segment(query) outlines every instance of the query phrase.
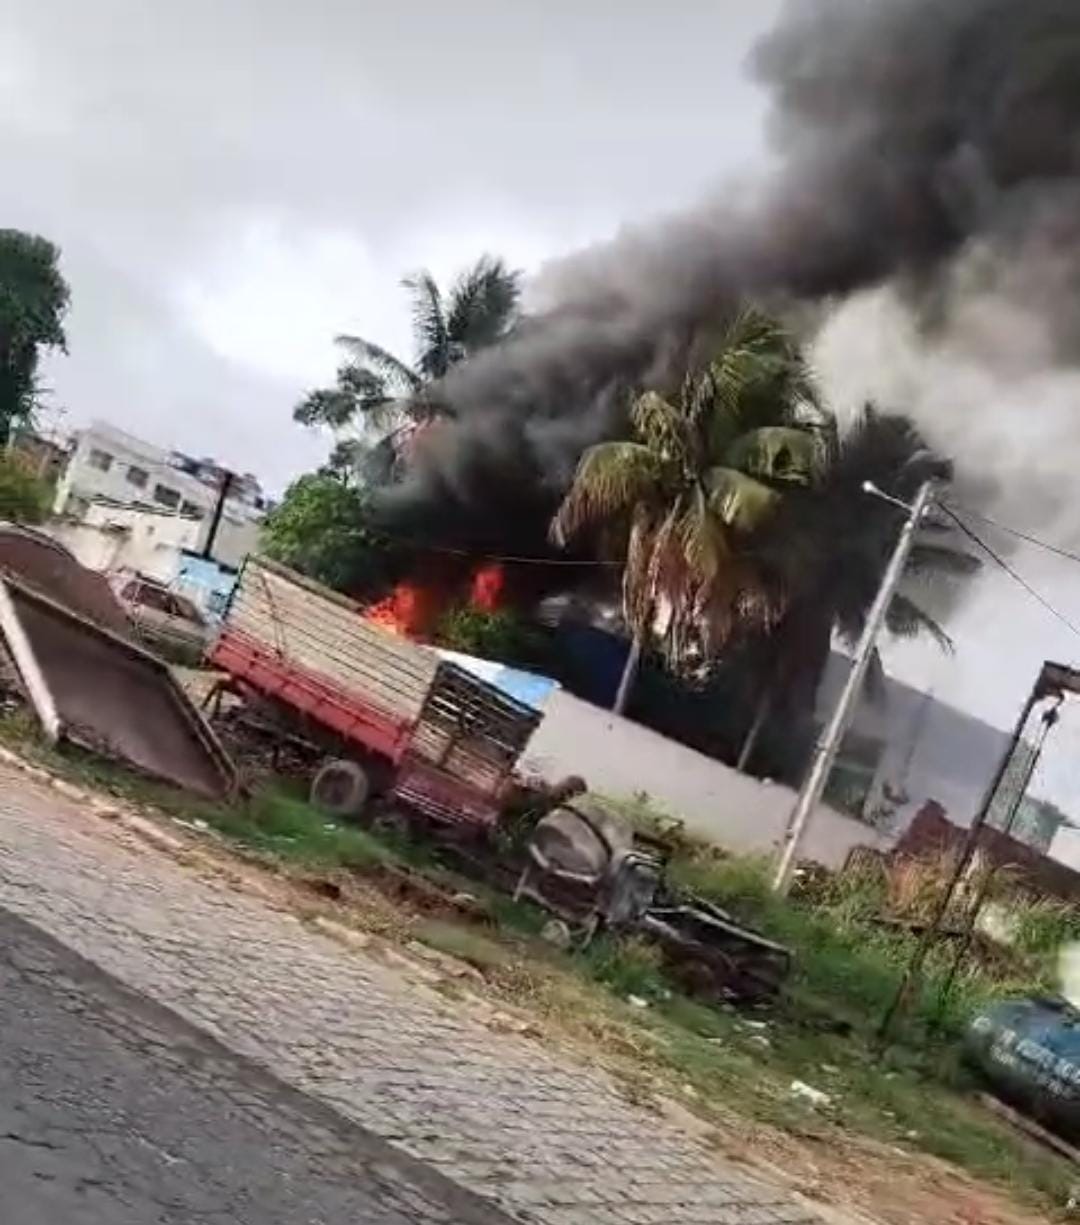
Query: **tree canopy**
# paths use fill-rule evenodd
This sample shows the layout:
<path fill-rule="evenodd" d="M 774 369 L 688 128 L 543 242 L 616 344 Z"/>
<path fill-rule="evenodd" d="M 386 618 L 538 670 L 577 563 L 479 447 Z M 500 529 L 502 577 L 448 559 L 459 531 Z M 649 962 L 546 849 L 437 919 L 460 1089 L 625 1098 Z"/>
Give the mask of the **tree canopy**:
<path fill-rule="evenodd" d="M 353 428 L 364 436 L 368 446 L 364 454 L 371 469 L 383 477 L 391 475 L 407 437 L 419 425 L 446 414 L 448 409 L 430 394 L 430 386 L 446 375 L 454 365 L 503 338 L 517 322 L 521 276 L 501 259 L 485 255 L 463 272 L 445 293 L 427 270 L 403 279 L 411 304 L 414 356 L 408 362 L 376 343 L 355 335 L 341 335 L 336 340 L 349 357 L 338 369 L 335 386 L 309 392 L 294 410 L 294 419 L 304 425 L 329 427 L 336 435 Z"/>
<path fill-rule="evenodd" d="M 59 269 L 59 249 L 45 238 L 9 229 L 0 231 L 0 442 L 6 441 L 13 427 L 32 418 L 38 392 L 37 373 L 41 350 L 53 348 L 64 349 L 66 344 L 63 322 L 69 303 L 69 288 Z"/>
<path fill-rule="evenodd" d="M 270 556 L 331 587 L 359 597 L 379 594 L 393 579 L 398 553 L 390 544 L 369 530 L 366 497 L 360 488 L 328 471 L 303 475 L 289 487 L 280 505 L 272 511 L 263 525 L 262 546 Z"/>
<path fill-rule="evenodd" d="M 42 522 L 48 514 L 52 491 L 48 483 L 40 478 L 19 454 L 0 453 L 0 520 L 9 522 L 33 524 Z"/>
<path fill-rule="evenodd" d="M 749 309 L 733 319 L 706 360 L 690 368 L 676 393 L 669 397 L 647 390 L 631 403 L 629 437 L 588 448 L 552 525 L 553 537 L 562 543 L 590 528 L 612 542 L 623 565 L 623 613 L 638 640 L 660 626 L 665 653 L 676 664 L 716 654 L 739 628 L 768 628 L 781 612 L 777 594 L 747 545 L 776 512 L 788 490 L 809 486 L 824 459 L 822 431 L 827 423 L 800 351 L 774 319 Z"/>

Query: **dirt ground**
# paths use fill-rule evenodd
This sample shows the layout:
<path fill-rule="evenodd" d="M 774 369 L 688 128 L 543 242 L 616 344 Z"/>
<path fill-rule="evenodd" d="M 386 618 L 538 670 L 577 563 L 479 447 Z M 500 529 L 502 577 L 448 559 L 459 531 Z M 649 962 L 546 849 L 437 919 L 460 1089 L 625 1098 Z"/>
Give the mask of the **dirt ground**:
<path fill-rule="evenodd" d="M 630 1029 L 609 1028 L 600 1034 L 571 1010 L 543 1008 L 539 988 L 534 1009 L 519 991 L 508 995 L 497 975 L 417 947 L 413 934 L 417 921 L 431 917 L 424 898 L 400 893 L 393 897 L 354 875 L 306 872 L 256 860 L 207 830 L 189 826 L 160 814 L 128 808 L 132 830 L 159 854 L 222 889 L 255 896 L 333 932 L 340 941 L 436 986 L 464 1012 L 502 1029 L 526 1035 L 574 1055 L 586 1064 L 599 1064 L 633 1088 L 635 1099 L 669 1118 L 730 1163 L 808 1200 L 829 1225 L 1026 1225 L 1072 1217 L 1064 1203 L 1052 1219 L 1015 1202 L 1005 1189 L 982 1184 L 962 1171 L 928 1155 L 882 1143 L 838 1126 L 800 1133 L 751 1121 L 718 1103 L 685 1102 L 674 1085 L 641 1057 L 645 1049 Z M 108 796 L 104 801 L 115 813 L 118 803 Z"/>
<path fill-rule="evenodd" d="M 650 1097 L 655 1108 L 706 1142 L 728 1161 L 810 1200 L 828 1225 L 1038 1225 L 1052 1219 L 1073 1219 L 1063 1204 L 1061 1217 L 1050 1218 L 1016 1203 L 1004 1190 L 982 1184 L 963 1171 L 929 1155 L 881 1143 L 836 1126 L 823 1137 L 799 1134 L 710 1110 L 708 1120 L 690 1112 L 655 1085 Z M 432 908 L 418 898 L 388 897 L 384 892 L 354 880 L 330 890 L 334 897 L 328 901 L 323 877 L 270 870 L 237 855 L 216 840 L 202 837 L 182 854 L 188 868 L 213 877 L 227 887 L 272 896 L 277 903 L 308 917 L 315 915 L 343 924 L 343 940 L 350 942 L 347 931 L 379 933 L 362 941 L 365 950 L 399 965 L 404 956 L 427 980 L 439 973 L 464 1010 L 483 1013 L 485 1000 L 507 1009 L 509 1018 L 546 1042 L 572 1047 L 580 1057 L 596 1061 L 598 1048 L 559 1012 L 530 1013 L 517 996 L 510 1003 L 486 976 L 443 955 L 433 960 L 413 945 L 400 946 L 413 921 L 431 916 Z M 633 1076 L 636 1070 L 629 1043 L 599 1054 L 610 1070 Z"/>

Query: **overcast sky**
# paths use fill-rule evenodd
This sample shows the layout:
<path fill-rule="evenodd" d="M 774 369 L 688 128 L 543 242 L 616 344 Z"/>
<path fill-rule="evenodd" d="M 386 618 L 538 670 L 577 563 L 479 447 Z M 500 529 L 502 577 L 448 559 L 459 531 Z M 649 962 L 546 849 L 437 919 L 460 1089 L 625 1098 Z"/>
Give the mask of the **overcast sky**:
<path fill-rule="evenodd" d="M 326 444 L 292 424 L 291 407 L 305 389 L 333 377 L 333 334 L 350 330 L 407 350 L 408 322 L 397 279 L 421 265 L 445 278 L 486 250 L 528 269 L 631 223 L 686 204 L 764 159 L 765 99 L 743 73 L 745 54 L 779 9 L 778 0 L 669 0 L 664 6 L 639 0 L 419 0 L 396 6 L 337 0 L 191 0 L 169 6 L 138 0 L 4 0 L 0 7 L 0 224 L 38 231 L 59 242 L 73 294 L 69 356 L 50 363 L 46 374 L 69 427 L 100 416 L 160 444 L 215 455 L 236 468 L 257 471 L 274 491 L 322 457 Z M 1004 726 L 1045 658 L 1077 659 L 1077 637 L 1001 578 L 953 621 L 960 650 L 947 661 L 924 647 L 896 656 L 906 676 Z M 1080 623 L 1080 568 L 1023 553 L 1016 562 Z M 1062 768 L 1054 792 L 1080 787 L 1079 750 Z"/>
<path fill-rule="evenodd" d="M 0 6 L 0 196 L 4 224 L 40 231 L 60 243 L 73 293 L 69 358 L 49 364 L 49 381 L 73 424 L 101 415 L 162 444 L 174 444 L 261 473 L 273 488 L 319 457 L 322 447 L 291 424 L 290 409 L 305 388 L 333 376 L 333 334 L 352 330 L 405 349 L 409 332 L 398 278 L 421 264 L 444 277 L 489 250 L 527 269 L 657 211 L 691 202 L 727 172 L 760 157 L 763 100 L 740 72 L 747 48 L 776 8 L 775 3 L 576 3 L 571 0 L 417 0 L 397 6 L 342 0 L 191 0 L 169 5 L 124 0 L 6 0 Z"/>

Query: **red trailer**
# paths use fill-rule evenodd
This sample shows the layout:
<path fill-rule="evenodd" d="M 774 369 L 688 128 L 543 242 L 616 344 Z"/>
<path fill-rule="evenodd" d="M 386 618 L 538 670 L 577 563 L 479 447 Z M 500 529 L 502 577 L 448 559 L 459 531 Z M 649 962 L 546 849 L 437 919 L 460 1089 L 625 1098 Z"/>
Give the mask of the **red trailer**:
<path fill-rule="evenodd" d="M 428 819 L 441 823 L 489 826 L 498 818 L 501 793 L 541 715 L 424 647 L 365 620 L 360 606 L 283 566 L 260 557 L 251 557 L 244 565 L 219 634 L 207 654 L 210 663 L 231 677 L 232 687 L 250 701 L 268 707 L 290 731 L 324 748 L 330 758 L 312 780 L 313 799 L 343 815 L 357 815 L 371 791 L 389 794 Z"/>

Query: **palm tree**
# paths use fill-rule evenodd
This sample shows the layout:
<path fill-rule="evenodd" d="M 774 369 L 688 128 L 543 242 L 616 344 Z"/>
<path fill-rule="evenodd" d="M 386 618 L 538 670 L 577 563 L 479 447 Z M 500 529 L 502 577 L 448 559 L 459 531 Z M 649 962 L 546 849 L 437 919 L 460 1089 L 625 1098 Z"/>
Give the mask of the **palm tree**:
<path fill-rule="evenodd" d="M 786 592 L 786 611 L 775 624 L 748 644 L 743 658 L 756 692 L 754 713 L 737 762 L 738 768 L 745 769 L 771 712 L 781 708 L 790 715 L 811 712 L 835 635 L 853 645 L 859 638 L 891 555 L 902 518 L 892 506 L 865 494 L 867 480 L 894 497 L 909 502 L 926 479 L 949 480 L 951 465 L 932 452 L 910 418 L 865 407 L 851 427 L 835 441 L 819 482 L 789 498 L 758 543 L 757 558 Z M 950 527 L 929 520 L 911 552 L 904 588 L 894 597 L 887 614 L 886 628 L 898 638 L 928 634 L 945 650 L 952 650 L 949 636 L 918 599 L 916 589 L 939 594 L 946 580 L 971 575 L 980 565 L 970 554 L 953 547 Z M 879 663 L 871 675 L 882 676 Z"/>
<path fill-rule="evenodd" d="M 616 712 L 625 709 L 645 640 L 657 629 L 667 656 L 678 667 L 694 656 L 710 658 L 729 640 L 736 627 L 769 625 L 779 613 L 777 601 L 745 545 L 776 511 L 784 490 L 809 485 L 822 451 L 821 431 L 824 421 L 809 372 L 797 348 L 774 320 L 752 309 L 737 315 L 706 362 L 692 365 L 674 397 L 647 390 L 631 403 L 629 438 L 595 445 L 585 452 L 551 527 L 553 539 L 561 545 L 589 527 L 614 540 L 623 566 L 623 612 L 634 639 L 615 702 Z"/>
<path fill-rule="evenodd" d="M 401 281 L 410 296 L 416 356 L 411 364 L 371 341 L 352 335 L 337 336 L 337 343 L 350 355 L 338 369 L 335 387 L 310 391 L 294 410 L 294 419 L 303 424 L 329 427 L 336 435 L 357 426 L 362 434 L 379 434 L 380 441 L 366 450 L 371 465 L 393 468 L 401 457 L 402 445 L 418 427 L 450 412 L 432 391 L 432 385 L 445 376 L 455 364 L 504 338 L 518 319 L 521 275 L 498 258 L 484 255 L 457 278 L 445 295 L 431 274 L 424 270 Z"/>

